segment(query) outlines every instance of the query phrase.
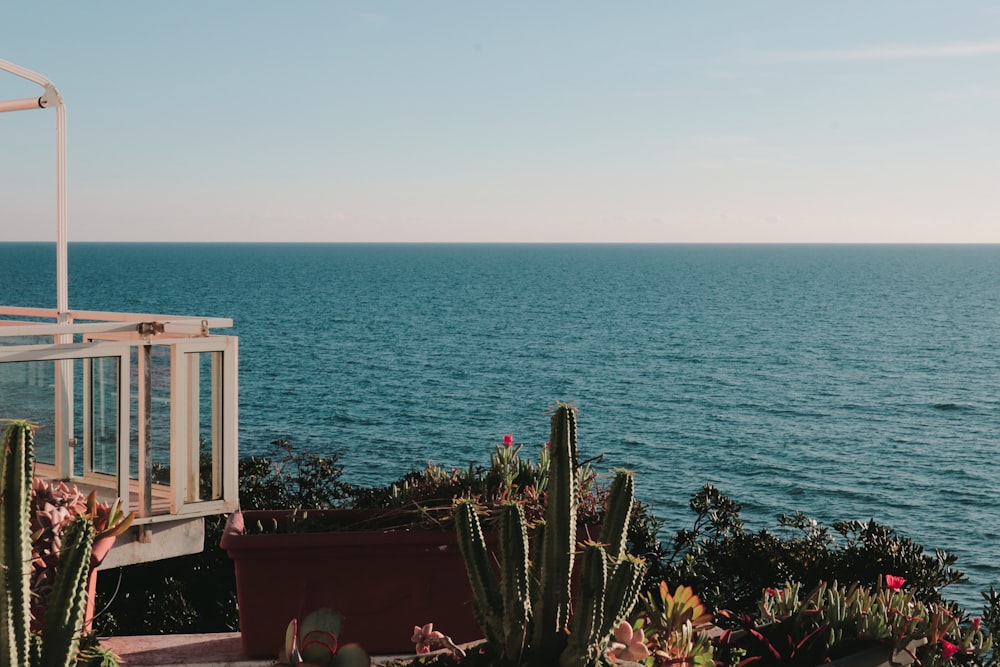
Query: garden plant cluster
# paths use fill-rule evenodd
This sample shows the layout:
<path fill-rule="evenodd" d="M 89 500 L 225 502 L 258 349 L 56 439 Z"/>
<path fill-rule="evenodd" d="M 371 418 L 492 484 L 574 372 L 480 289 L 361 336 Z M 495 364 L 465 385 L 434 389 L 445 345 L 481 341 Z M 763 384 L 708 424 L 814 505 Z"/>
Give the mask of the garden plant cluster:
<path fill-rule="evenodd" d="M 801 514 L 779 516 L 777 529 L 750 530 L 744 523 L 739 504 L 712 486 L 705 486 L 691 496 L 692 523 L 661 540 L 663 525 L 641 501 L 631 501 L 621 554 L 640 562 L 636 602 L 614 627 L 599 655 L 589 657 L 587 664 L 636 663 L 647 665 L 812 666 L 868 644 L 891 645 L 893 658 L 906 656 L 922 665 L 1000 665 L 992 649 L 992 638 L 1000 628 L 1000 593 L 985 591 L 983 611 L 971 615 L 946 598 L 946 586 L 963 580 L 954 555 L 941 551 L 929 553 L 919 544 L 874 521 L 845 521 L 826 526 Z M 553 472 L 548 442 L 533 461 L 523 454 L 523 447 L 508 436 L 491 450 L 489 463 L 456 470 L 431 464 L 384 486 L 362 487 L 345 483 L 339 458 L 298 451 L 289 440 L 273 441 L 271 457 L 247 457 L 240 461 L 241 509 L 324 508 L 419 508 L 428 522 L 453 523 L 463 500 L 487 509 L 484 519 L 531 525 L 544 518 Z M 95 630 L 102 635 L 211 632 L 239 630 L 235 583 L 228 555 L 217 546 L 226 519 L 208 518 L 204 553 L 108 571 L 99 581 Z M 577 467 L 573 490 L 579 518 L 601 522 L 613 500 L 593 460 Z M 466 656 L 448 650 L 425 659 L 427 664 L 509 664 L 482 646 Z M 448 647 L 446 630 L 429 624 L 412 628 L 417 652 Z"/>

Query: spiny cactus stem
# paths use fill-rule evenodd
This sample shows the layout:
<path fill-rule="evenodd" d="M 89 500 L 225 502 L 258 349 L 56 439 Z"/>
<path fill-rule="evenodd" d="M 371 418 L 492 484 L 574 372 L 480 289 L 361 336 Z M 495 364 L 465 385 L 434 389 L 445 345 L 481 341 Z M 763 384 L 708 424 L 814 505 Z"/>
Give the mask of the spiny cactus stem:
<path fill-rule="evenodd" d="M 545 603 L 536 618 L 534 636 L 536 644 L 564 641 L 570 614 L 570 583 L 576 544 L 575 534 L 577 510 L 577 442 L 575 409 L 568 405 L 563 404 L 558 406 L 551 419 L 550 449 L 552 453 L 546 510 L 546 528 L 542 554 L 541 581 L 541 596 Z"/>
<path fill-rule="evenodd" d="M 640 596 L 642 579 L 646 567 L 645 560 L 627 553 L 617 563 L 613 572 L 609 577 L 605 599 L 604 625 L 601 630 L 602 636 L 607 636 L 631 613 Z"/>
<path fill-rule="evenodd" d="M 616 560 L 624 555 L 631 512 L 634 502 L 634 479 L 630 472 L 619 470 L 616 475 L 609 490 L 606 511 L 600 537 L 600 541 L 605 544 L 610 557 Z"/>
<path fill-rule="evenodd" d="M 473 595 L 473 611 L 477 621 L 487 638 L 492 644 L 500 646 L 504 645 L 502 612 L 503 604 L 501 595 L 488 560 L 488 553 L 480 523 L 473 504 L 467 500 L 459 503 L 456 509 L 456 531 L 459 549 L 465 563 Z"/>
<path fill-rule="evenodd" d="M 41 667 L 68 667 L 75 662 L 75 656 L 82 629 L 86 606 L 87 582 L 95 530 L 91 521 L 85 517 L 77 515 L 64 530 L 56 577 L 46 610 L 46 621 L 43 636 Z"/>
<path fill-rule="evenodd" d="M 607 558 L 605 548 L 600 543 L 588 542 L 584 547 L 581 563 L 581 593 L 580 600 L 572 621 L 570 637 L 567 646 L 560 656 L 560 666 L 565 667 L 574 667 L 578 665 L 590 664 L 606 643 L 607 633 L 602 634 L 604 625 L 603 618 L 607 580 Z"/>
<path fill-rule="evenodd" d="M 30 530 L 28 525 L 32 474 L 34 461 L 32 432 L 29 423 L 15 420 L 6 427 L 3 442 L 2 473 L 2 488 L 3 506 L 0 512 L 0 535 L 3 541 L 2 563 L 0 563 L 0 581 L 3 589 L 0 596 L 0 664 L 28 665 L 30 646 L 30 565 L 31 557 Z"/>
<path fill-rule="evenodd" d="M 506 503 L 501 509 L 499 524 L 502 563 L 500 588 L 503 602 L 503 630 L 505 649 L 505 655 L 519 658 L 523 650 L 531 617 L 531 607 L 529 587 L 530 569 L 526 520 L 522 505 L 515 503 Z"/>

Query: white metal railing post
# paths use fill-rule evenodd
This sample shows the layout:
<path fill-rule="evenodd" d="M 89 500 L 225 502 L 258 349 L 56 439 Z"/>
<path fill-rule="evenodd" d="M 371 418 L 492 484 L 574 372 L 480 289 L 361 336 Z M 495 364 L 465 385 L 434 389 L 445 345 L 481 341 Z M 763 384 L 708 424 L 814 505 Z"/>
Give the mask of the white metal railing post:
<path fill-rule="evenodd" d="M 40 97 L 0 102 L 0 112 L 50 108 L 54 106 L 56 113 L 56 228 L 57 320 L 59 324 L 71 324 L 68 302 L 68 262 L 67 258 L 68 226 L 66 148 L 66 121 L 65 106 L 59 92 L 51 81 L 39 74 L 4 60 L 0 60 L 0 69 L 37 84 L 43 88 L 43 93 Z M 56 467 L 59 475 L 65 479 L 72 478 L 73 466 L 74 424 L 73 387 L 74 365 L 72 360 L 55 362 L 55 417 L 54 432 L 56 452 Z M 58 344 L 68 344 L 74 342 L 70 334 L 59 334 L 54 341 Z"/>
<path fill-rule="evenodd" d="M 128 512 L 133 510 L 130 491 L 130 470 L 131 466 L 130 447 L 131 421 L 131 349 L 125 354 L 121 355 L 118 359 L 117 395 L 118 403 L 117 444 L 116 468 L 117 494 L 121 500 L 123 512 Z"/>
<path fill-rule="evenodd" d="M 151 478 L 152 464 L 152 346 L 148 340 L 137 348 L 137 361 L 138 365 L 137 380 L 138 411 L 137 426 L 137 436 L 138 450 L 137 455 L 138 477 L 138 514 L 142 517 L 152 516 L 152 482 Z"/>

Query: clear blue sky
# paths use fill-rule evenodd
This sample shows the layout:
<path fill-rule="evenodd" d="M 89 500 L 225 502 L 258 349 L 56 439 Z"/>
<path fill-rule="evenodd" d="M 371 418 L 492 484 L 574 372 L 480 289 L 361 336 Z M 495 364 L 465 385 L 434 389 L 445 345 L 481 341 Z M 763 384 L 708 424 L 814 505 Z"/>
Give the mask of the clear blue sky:
<path fill-rule="evenodd" d="M 1000 3 L 990 0 L 691 1 L 613 2 L 374 2 L 294 1 L 57 2 L 13 0 L 0 9 L 0 57 L 51 78 L 68 104 L 70 239 L 77 241 L 329 241 L 1000 242 Z M 0 114 L 0 240 L 54 240 L 54 111 Z M 0 71 L 0 100 L 36 95 L 39 88 Z"/>

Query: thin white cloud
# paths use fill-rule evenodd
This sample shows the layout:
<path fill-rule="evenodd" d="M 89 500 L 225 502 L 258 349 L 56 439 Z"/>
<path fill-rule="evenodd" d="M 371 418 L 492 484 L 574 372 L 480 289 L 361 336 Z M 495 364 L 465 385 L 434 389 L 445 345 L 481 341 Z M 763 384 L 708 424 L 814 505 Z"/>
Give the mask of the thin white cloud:
<path fill-rule="evenodd" d="M 852 49 L 773 53 L 761 56 L 759 60 L 772 63 L 797 62 L 836 62 L 955 58 L 1000 55 L 1000 41 L 993 42 L 973 42 L 946 44 L 934 46 L 888 46 Z"/>

